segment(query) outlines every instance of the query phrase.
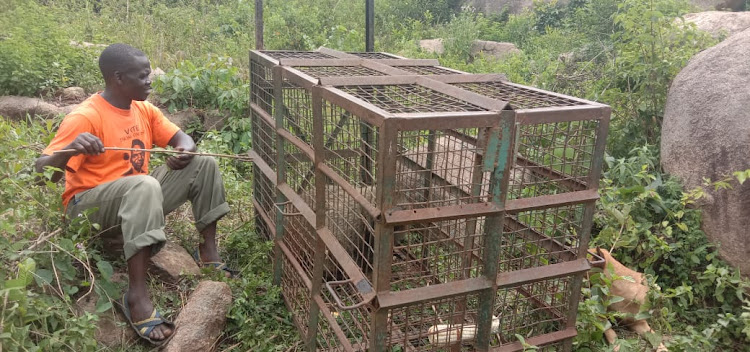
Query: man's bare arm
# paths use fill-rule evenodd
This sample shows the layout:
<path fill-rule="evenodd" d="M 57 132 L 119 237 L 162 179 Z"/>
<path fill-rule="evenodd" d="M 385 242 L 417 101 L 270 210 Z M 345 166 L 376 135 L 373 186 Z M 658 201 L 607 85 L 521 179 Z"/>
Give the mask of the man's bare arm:
<path fill-rule="evenodd" d="M 63 149 L 70 149 L 75 151 L 63 153 L 55 153 L 51 155 L 42 155 L 35 161 L 35 170 L 40 173 L 43 173 L 46 166 L 50 166 L 60 169 L 65 169 L 65 167 L 70 158 L 76 155 L 82 154 L 93 155 L 97 155 L 104 152 L 104 146 L 99 138 L 89 133 L 82 133 L 72 142 Z M 63 173 L 57 170 L 52 176 L 51 181 L 56 182 L 62 177 Z"/>

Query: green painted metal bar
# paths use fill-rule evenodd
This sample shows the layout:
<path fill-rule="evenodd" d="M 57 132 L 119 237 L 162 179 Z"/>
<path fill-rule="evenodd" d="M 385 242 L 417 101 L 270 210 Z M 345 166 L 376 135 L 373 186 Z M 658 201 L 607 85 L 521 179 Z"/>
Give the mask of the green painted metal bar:
<path fill-rule="evenodd" d="M 273 277 L 273 283 L 279 286 L 281 282 L 282 266 L 282 260 L 279 260 L 283 254 L 279 246 L 284 236 L 285 230 L 285 221 L 282 206 L 279 204 L 286 204 L 288 200 L 277 186 L 286 183 L 285 138 L 281 138 L 278 134 L 276 137 L 276 163 L 277 167 L 276 174 L 277 177 L 276 186 L 277 184 L 275 201 L 276 205 L 276 234 L 274 248 L 274 254 Z M 277 108 L 283 106 L 283 96 L 282 87 L 283 83 L 282 66 L 275 66 L 273 69 L 274 103 L 276 107 L 273 112 L 276 126 L 283 126 L 284 113 L 282 108 Z"/>

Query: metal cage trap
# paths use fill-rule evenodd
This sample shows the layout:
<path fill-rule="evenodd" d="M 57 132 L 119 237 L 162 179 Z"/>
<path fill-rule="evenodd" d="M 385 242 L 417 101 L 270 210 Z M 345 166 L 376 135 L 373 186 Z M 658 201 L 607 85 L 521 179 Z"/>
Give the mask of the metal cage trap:
<path fill-rule="evenodd" d="M 472 75 L 440 66 L 436 60 L 413 60 L 386 53 L 346 53 L 323 48 L 316 52 L 251 51 L 251 109 L 254 170 L 254 204 L 258 233 L 274 243 L 274 277 L 308 350 L 345 351 L 522 351 L 517 335 L 546 352 L 571 350 L 582 277 L 590 267 L 586 255 L 610 115 L 609 106 L 507 82 L 503 75 Z"/>

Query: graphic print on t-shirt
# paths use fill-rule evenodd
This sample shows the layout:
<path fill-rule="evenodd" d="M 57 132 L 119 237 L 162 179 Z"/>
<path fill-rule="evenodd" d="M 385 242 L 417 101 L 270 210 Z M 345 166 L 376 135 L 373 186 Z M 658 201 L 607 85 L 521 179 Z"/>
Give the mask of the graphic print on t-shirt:
<path fill-rule="evenodd" d="M 146 155 L 145 151 L 139 151 L 133 150 L 128 154 L 124 154 L 123 159 L 125 160 L 129 160 L 131 164 L 131 168 L 126 172 L 122 175 L 124 176 L 136 174 L 144 174 L 146 170 L 143 170 L 144 162 L 145 164 Z M 131 148 L 145 150 L 145 143 L 138 139 L 133 139 Z"/>

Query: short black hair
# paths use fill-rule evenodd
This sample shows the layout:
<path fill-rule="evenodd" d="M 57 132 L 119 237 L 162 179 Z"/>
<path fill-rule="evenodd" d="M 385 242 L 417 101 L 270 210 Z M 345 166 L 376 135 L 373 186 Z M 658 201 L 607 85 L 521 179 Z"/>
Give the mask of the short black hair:
<path fill-rule="evenodd" d="M 106 81 L 118 70 L 123 70 L 124 67 L 133 57 L 146 56 L 142 51 L 127 44 L 117 43 L 108 46 L 102 51 L 98 62 L 100 70 L 105 81 Z"/>

